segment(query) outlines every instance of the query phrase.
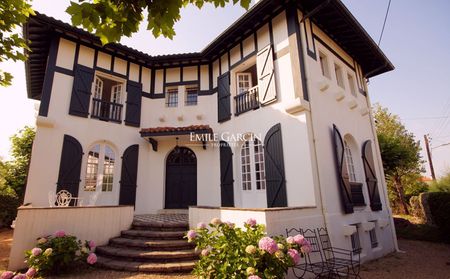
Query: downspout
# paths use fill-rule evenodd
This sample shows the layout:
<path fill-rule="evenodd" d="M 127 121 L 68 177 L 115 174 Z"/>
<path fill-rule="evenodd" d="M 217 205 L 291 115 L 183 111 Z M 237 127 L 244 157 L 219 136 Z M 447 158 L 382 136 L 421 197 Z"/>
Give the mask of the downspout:
<path fill-rule="evenodd" d="M 390 218 L 390 223 L 392 234 L 392 239 L 396 252 L 403 252 L 399 249 L 398 245 L 394 222 L 392 216 L 392 211 L 390 206 L 387 192 L 387 188 L 385 178 L 384 169 L 382 165 L 382 161 L 380 149 L 375 127 L 374 124 L 374 120 L 372 112 L 372 108 L 369 96 L 370 95 L 366 94 L 366 99 L 369 110 L 369 114 L 371 126 L 372 131 L 376 148 L 375 146 L 377 160 L 377 164 L 380 175 L 383 178 L 382 183 L 383 194 L 385 199 L 385 205 L 387 209 L 389 220 Z M 366 93 L 367 91 L 367 83 L 366 85 Z M 369 73 L 364 76 L 366 76 L 371 73 Z"/>

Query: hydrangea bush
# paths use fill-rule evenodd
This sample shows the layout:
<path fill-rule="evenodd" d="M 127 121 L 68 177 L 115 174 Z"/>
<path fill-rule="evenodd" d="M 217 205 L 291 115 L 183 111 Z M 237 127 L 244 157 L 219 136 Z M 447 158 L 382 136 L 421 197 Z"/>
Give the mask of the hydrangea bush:
<path fill-rule="evenodd" d="M 33 278 L 39 275 L 57 274 L 68 269 L 71 266 L 78 263 L 85 262 L 91 265 L 97 261 L 97 257 L 94 252 L 95 248 L 95 243 L 92 241 L 87 241 L 83 242 L 79 240 L 74 236 L 68 235 L 63 231 L 58 231 L 51 235 L 37 239 L 37 245 L 32 249 L 25 252 L 26 263 L 28 264 L 29 268 L 25 274 L 19 273 L 14 273 L 10 271 L 5 272 L 0 275 L 0 279 L 20 279 Z"/>
<path fill-rule="evenodd" d="M 197 263 L 194 269 L 193 274 L 200 278 L 225 278 L 266 279 L 283 278 L 289 268 L 299 263 L 300 259 L 311 250 L 310 243 L 299 234 L 294 237 L 285 238 L 281 236 L 272 237 L 268 237 L 265 232 L 265 226 L 257 223 L 255 219 L 249 219 L 244 224 L 244 228 L 237 228 L 234 223 L 224 222 L 217 218 L 213 218 L 208 226 L 200 222 L 195 230 L 190 230 L 186 236 L 189 242 L 195 242 L 196 248 L 200 253 L 200 259 Z"/>

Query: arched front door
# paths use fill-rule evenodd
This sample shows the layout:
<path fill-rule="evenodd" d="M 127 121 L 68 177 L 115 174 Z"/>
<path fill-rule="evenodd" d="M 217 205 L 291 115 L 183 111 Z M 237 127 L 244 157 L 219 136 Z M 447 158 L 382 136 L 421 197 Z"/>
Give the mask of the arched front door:
<path fill-rule="evenodd" d="M 197 204 L 197 161 L 195 153 L 191 149 L 183 147 L 177 147 L 167 156 L 166 167 L 165 208 L 172 209 L 188 208 L 188 206 Z"/>

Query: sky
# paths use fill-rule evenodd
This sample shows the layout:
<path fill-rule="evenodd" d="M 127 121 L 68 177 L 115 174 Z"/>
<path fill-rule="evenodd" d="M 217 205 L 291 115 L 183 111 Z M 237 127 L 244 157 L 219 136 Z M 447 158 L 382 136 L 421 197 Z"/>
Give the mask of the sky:
<path fill-rule="evenodd" d="M 379 103 L 401 118 L 407 129 L 414 134 L 423 147 L 422 158 L 427 159 L 423 142 L 423 136 L 428 133 L 431 137 L 432 157 L 436 174 L 439 177 L 450 171 L 450 145 L 444 145 L 450 141 L 450 18 L 447 14 L 450 9 L 450 1 L 446 0 L 425 1 L 421 0 L 392 0 L 390 10 L 381 44 L 381 48 L 397 69 L 370 79 L 369 92 L 372 103 Z M 182 10 L 181 19 L 175 26 L 176 35 L 174 40 L 160 38 L 154 39 L 143 23 L 138 33 L 129 38 L 123 37 L 121 43 L 153 55 L 200 51 L 226 28 L 246 11 L 240 7 L 229 5 L 223 9 L 216 9 L 207 4 L 201 11 L 192 6 Z M 0 156 L 9 160 L 10 137 L 26 125 L 34 126 L 38 102 L 27 99 L 24 66 L 22 62 L 7 62 L 0 64 L 1 69 L 11 72 L 14 77 L 13 85 L 6 88 L 0 87 Z M 389 0 L 341 0 L 349 9 L 374 40 L 378 41 Z M 69 0 L 47 1 L 49 0 L 33 0 L 33 9 L 69 23 L 71 19 L 64 11 L 69 4 Z M 430 176 L 428 162 L 425 162 L 426 175 Z"/>

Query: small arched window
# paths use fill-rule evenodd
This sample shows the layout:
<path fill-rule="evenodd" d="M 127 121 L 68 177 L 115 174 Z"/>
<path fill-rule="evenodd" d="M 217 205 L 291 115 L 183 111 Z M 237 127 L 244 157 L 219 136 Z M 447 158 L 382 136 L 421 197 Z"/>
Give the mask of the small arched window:
<path fill-rule="evenodd" d="M 346 162 L 349 176 L 349 181 L 352 182 L 357 182 L 354 162 L 351 149 L 349 144 L 348 144 L 347 140 L 344 140 L 344 145 Z"/>
<path fill-rule="evenodd" d="M 108 192 L 112 191 L 113 187 L 113 183 L 115 160 L 115 154 L 113 150 L 109 145 L 105 144 L 97 144 L 92 147 L 88 153 L 87 161 L 87 165 L 84 191 L 96 191 L 98 185 L 104 192 Z"/>
<path fill-rule="evenodd" d="M 265 176 L 264 155 L 263 146 L 260 140 L 256 137 L 244 142 L 241 148 L 241 168 L 242 190 L 250 190 L 254 189 L 259 190 L 265 190 L 266 186 Z"/>

